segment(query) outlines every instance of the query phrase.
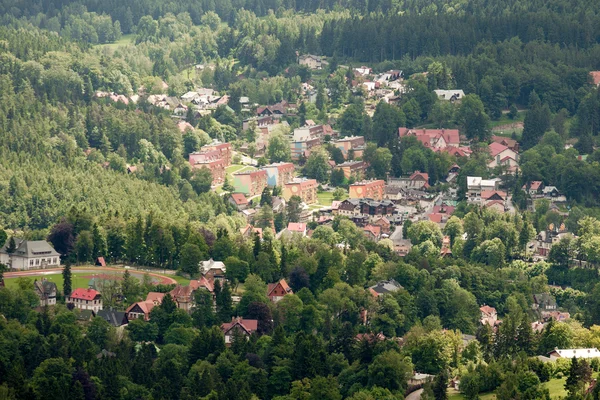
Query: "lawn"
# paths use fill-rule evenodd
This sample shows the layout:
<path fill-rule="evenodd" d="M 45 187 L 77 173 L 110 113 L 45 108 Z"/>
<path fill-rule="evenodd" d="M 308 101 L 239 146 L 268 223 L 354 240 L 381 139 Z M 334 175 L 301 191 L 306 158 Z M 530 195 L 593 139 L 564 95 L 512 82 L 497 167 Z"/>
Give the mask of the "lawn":
<path fill-rule="evenodd" d="M 553 399 L 557 399 L 566 397 L 567 393 L 564 387 L 567 378 L 562 378 L 560 379 L 553 379 L 548 382 L 543 383 L 542 385 L 549 390 L 550 396 Z M 448 400 L 463 400 L 464 396 L 459 392 L 453 389 L 448 389 Z M 489 392 L 491 393 L 480 394 L 479 398 L 482 400 L 493 400 L 497 397 L 493 392 Z"/>
<path fill-rule="evenodd" d="M 99 47 L 104 47 L 113 48 L 115 49 L 119 47 L 128 45 L 133 44 L 134 44 L 135 40 L 135 35 L 133 34 L 125 34 L 127 35 L 122 35 L 122 37 L 117 41 L 113 43 L 102 44 L 96 45 Z"/>
<path fill-rule="evenodd" d="M 323 191 L 318 193 L 317 194 L 319 205 L 324 206 L 329 206 L 332 204 L 333 198 L 333 192 L 327 192 Z M 348 198 L 348 194 L 346 192 L 341 199 L 342 200 L 346 200 L 344 199 Z"/>
<path fill-rule="evenodd" d="M 32 282 L 35 280 L 40 280 L 46 278 L 47 280 L 56 284 L 59 291 L 63 291 L 63 281 L 62 274 L 58 273 L 57 274 L 45 275 L 40 275 L 23 277 L 17 278 L 6 278 L 5 281 L 6 287 L 11 288 L 18 288 L 18 283 L 20 279 L 26 279 Z M 93 274 L 93 270 L 89 272 L 81 273 L 72 273 L 72 289 L 81 288 L 88 288 L 89 278 Z"/>

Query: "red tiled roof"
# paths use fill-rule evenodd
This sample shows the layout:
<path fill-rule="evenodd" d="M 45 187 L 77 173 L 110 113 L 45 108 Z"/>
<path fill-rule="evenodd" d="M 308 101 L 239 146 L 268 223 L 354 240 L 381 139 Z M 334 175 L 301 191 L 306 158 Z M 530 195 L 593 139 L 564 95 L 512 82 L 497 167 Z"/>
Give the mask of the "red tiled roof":
<path fill-rule="evenodd" d="M 206 277 L 203 276 L 199 278 L 201 279 L 195 280 L 191 280 L 189 286 L 194 290 L 201 288 L 205 288 L 211 292 L 211 294 L 214 290 L 214 286 L 213 282 L 209 281 Z"/>
<path fill-rule="evenodd" d="M 437 213 L 449 215 L 453 214 L 453 211 L 454 213 L 456 207 L 452 206 L 442 205 L 438 205 L 440 206 L 434 206 L 432 212 L 437 214 Z"/>
<path fill-rule="evenodd" d="M 542 181 L 532 181 L 530 185 L 530 189 L 533 190 L 539 190 L 542 184 Z"/>
<path fill-rule="evenodd" d="M 600 85 L 600 71 L 592 71 L 588 74 L 590 74 L 592 81 L 593 84 L 596 85 Z"/>
<path fill-rule="evenodd" d="M 237 205 L 243 205 L 248 204 L 248 200 L 247 199 L 243 193 L 233 193 L 232 192 L 231 197 Z"/>
<path fill-rule="evenodd" d="M 304 233 L 306 229 L 306 223 L 298 223 L 290 222 L 287 227 L 288 231 Z"/>
<path fill-rule="evenodd" d="M 285 292 L 288 293 L 293 293 L 292 289 L 289 286 L 285 280 L 286 279 L 281 279 L 280 281 L 273 283 L 268 284 L 267 292 L 267 296 L 270 296 L 274 289 L 279 285 L 281 285 Z"/>
<path fill-rule="evenodd" d="M 87 289 L 82 288 L 78 288 L 73 291 L 69 297 L 73 299 L 88 300 L 92 300 L 101 295 L 98 291 L 89 288 Z"/>
<path fill-rule="evenodd" d="M 485 305 L 480 307 L 480 311 L 486 314 L 492 314 L 496 313 L 496 309 L 494 307 L 490 307 L 490 306 Z"/>
<path fill-rule="evenodd" d="M 251 333 L 257 330 L 258 320 L 242 319 L 244 318 L 233 318 L 231 322 L 222 324 L 221 327 L 224 332 L 228 331 L 236 325 L 238 325 L 249 333 Z"/>
<path fill-rule="evenodd" d="M 490 207 L 497 204 L 503 207 L 504 207 L 504 205 L 503 201 L 499 200 L 495 200 L 493 201 L 487 202 L 485 205 L 485 207 Z"/>
<path fill-rule="evenodd" d="M 149 292 L 146 298 L 146 301 L 162 303 L 162 301 L 165 295 L 164 293 L 154 292 Z"/>
<path fill-rule="evenodd" d="M 418 178 L 422 178 L 421 179 L 426 181 L 427 182 L 429 178 L 427 173 L 416 171 L 409 177 L 410 180 L 414 180 Z"/>
<path fill-rule="evenodd" d="M 508 147 L 502 144 L 495 142 L 493 142 L 488 146 L 492 157 L 495 157 L 500 153 L 508 149 Z"/>
<path fill-rule="evenodd" d="M 97 257 L 97 264 L 104 267 L 106 266 L 106 263 L 104 257 Z"/>
<path fill-rule="evenodd" d="M 504 199 L 506 199 L 507 195 L 506 192 L 502 191 L 490 190 L 486 190 L 481 192 L 481 198 L 485 200 L 489 199 L 491 197 L 496 194 L 497 194 Z"/>
<path fill-rule="evenodd" d="M 431 213 L 430 215 L 429 213 L 429 220 L 438 224 L 442 222 L 442 217 L 443 219 L 444 214 L 435 213 Z"/>
<path fill-rule="evenodd" d="M 376 237 L 379 237 L 381 233 L 381 226 L 373 225 L 368 225 L 363 228 L 363 231 L 368 232 L 372 234 Z"/>

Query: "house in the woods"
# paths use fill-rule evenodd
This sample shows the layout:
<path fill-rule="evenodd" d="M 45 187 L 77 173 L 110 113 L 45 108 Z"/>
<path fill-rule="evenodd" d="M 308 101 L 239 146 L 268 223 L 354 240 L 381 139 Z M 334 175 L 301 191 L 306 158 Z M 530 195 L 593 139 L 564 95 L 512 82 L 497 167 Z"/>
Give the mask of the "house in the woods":
<path fill-rule="evenodd" d="M 203 260 L 200 264 L 199 269 L 204 278 L 210 281 L 218 280 L 221 279 L 225 279 L 226 267 L 224 263 L 220 261 L 214 261 L 212 258 L 204 262 Z"/>
<path fill-rule="evenodd" d="M 101 318 L 108 322 L 112 326 L 117 328 L 123 326 L 128 325 L 129 321 L 126 312 L 113 310 L 112 309 L 108 310 L 104 309 L 99 311 L 96 315 L 97 318 Z"/>
<path fill-rule="evenodd" d="M 224 334 L 226 347 L 232 344 L 234 336 L 237 332 L 247 339 L 257 330 L 258 326 L 258 321 L 250 319 L 244 319 L 240 317 L 233 317 L 231 322 L 222 324 L 221 328 Z"/>
<path fill-rule="evenodd" d="M 285 295 L 294 294 L 292 290 L 284 279 L 282 279 L 277 282 L 268 284 L 267 292 L 267 296 L 271 301 L 275 303 L 282 299 Z"/>

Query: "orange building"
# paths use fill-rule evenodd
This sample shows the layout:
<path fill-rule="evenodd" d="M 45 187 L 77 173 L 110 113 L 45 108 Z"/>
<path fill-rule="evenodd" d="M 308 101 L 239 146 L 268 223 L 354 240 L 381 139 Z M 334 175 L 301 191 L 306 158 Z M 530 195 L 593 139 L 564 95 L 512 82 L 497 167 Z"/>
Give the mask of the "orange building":
<path fill-rule="evenodd" d="M 381 201 L 383 198 L 385 190 L 385 181 L 381 180 L 374 180 L 368 181 L 357 182 L 349 186 L 349 198 L 367 198 L 379 201 Z"/>
<path fill-rule="evenodd" d="M 363 176 L 366 169 L 366 163 L 362 161 L 347 161 L 343 163 L 336 165 L 335 169 L 341 169 L 343 172 L 346 179 L 350 179 L 351 177 L 355 177 L 355 179 L 362 179 Z"/>
<path fill-rule="evenodd" d="M 292 181 L 294 177 L 295 167 L 293 163 L 281 162 L 263 166 L 262 169 L 267 172 L 267 182 L 268 186 L 273 187 L 278 186 L 282 186 L 286 183 Z"/>
<path fill-rule="evenodd" d="M 282 195 L 285 200 L 289 201 L 292 196 L 299 196 L 305 204 L 312 204 L 318 202 L 317 195 L 317 190 L 318 184 L 315 179 L 296 179 L 296 180 L 283 184 L 283 191 Z"/>

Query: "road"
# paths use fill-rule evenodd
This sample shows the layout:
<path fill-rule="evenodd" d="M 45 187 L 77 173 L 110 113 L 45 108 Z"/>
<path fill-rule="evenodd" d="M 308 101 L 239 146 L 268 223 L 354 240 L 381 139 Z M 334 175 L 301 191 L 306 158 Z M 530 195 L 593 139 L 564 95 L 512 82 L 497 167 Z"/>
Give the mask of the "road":
<path fill-rule="evenodd" d="M 403 239 L 403 226 L 401 225 L 397 226 L 396 225 L 395 231 L 391 234 L 390 238 L 393 242 L 398 241 Z"/>
<path fill-rule="evenodd" d="M 52 269 L 5 272 L 4 274 L 4 278 L 11 278 L 46 275 L 52 275 L 62 273 L 63 268 L 50 268 Z M 103 267 L 72 267 L 72 273 L 85 273 L 96 274 L 102 272 L 124 272 L 125 268 Z M 147 273 L 152 277 L 156 278 L 163 284 L 178 284 L 175 279 L 159 274 L 140 269 L 129 269 L 130 273 L 135 274 L 135 273 L 140 274 Z"/>
<path fill-rule="evenodd" d="M 415 391 L 409 394 L 409 395 L 405 397 L 405 400 L 420 400 L 421 396 L 422 392 L 423 394 L 423 389 L 419 389 Z"/>

